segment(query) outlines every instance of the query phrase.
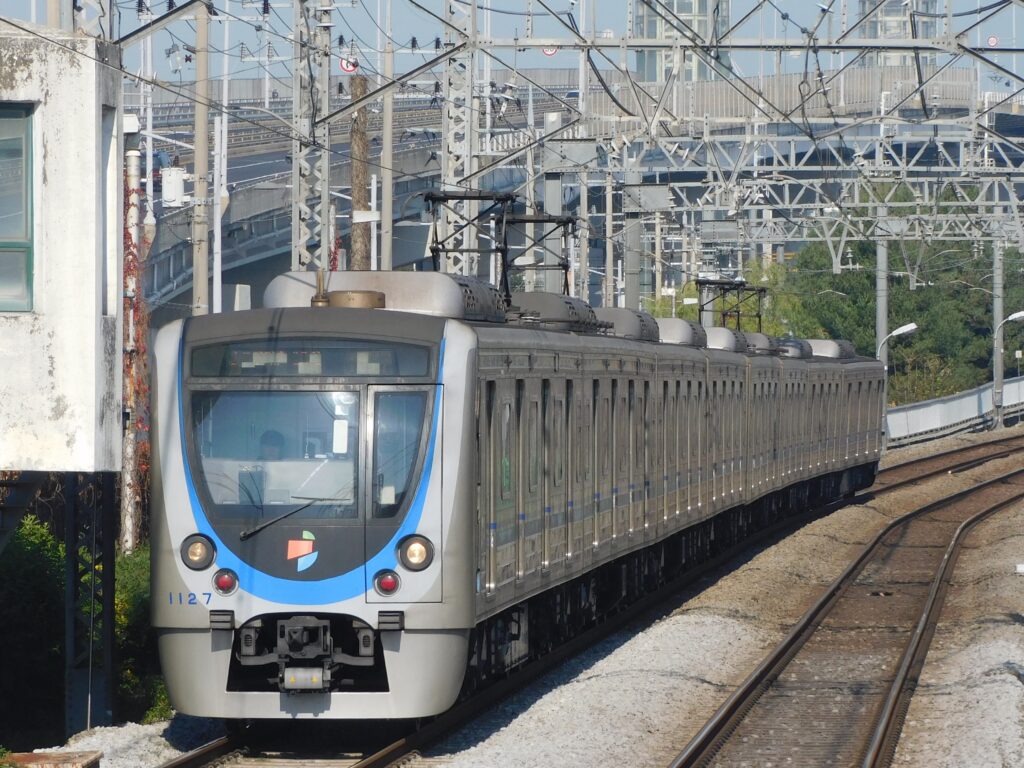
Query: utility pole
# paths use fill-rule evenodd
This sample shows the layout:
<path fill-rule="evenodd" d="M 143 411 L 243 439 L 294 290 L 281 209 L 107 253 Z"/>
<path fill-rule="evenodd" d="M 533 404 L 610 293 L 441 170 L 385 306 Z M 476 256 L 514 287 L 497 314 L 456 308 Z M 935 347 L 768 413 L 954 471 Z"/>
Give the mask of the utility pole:
<path fill-rule="evenodd" d="M 192 315 L 206 315 L 209 311 L 209 282 L 208 244 L 209 228 L 207 208 L 209 194 L 207 180 L 209 158 L 208 135 L 208 90 L 209 12 L 204 2 L 196 5 L 196 99 L 194 111 L 194 202 L 192 220 L 193 269 L 193 292 Z"/>
<path fill-rule="evenodd" d="M 654 261 L 654 291 L 655 305 L 660 300 L 661 295 L 663 275 L 662 254 L 662 218 L 660 212 L 656 211 L 654 213 L 655 220 Z"/>
<path fill-rule="evenodd" d="M 578 264 L 579 271 L 577 295 L 589 304 L 590 299 L 589 284 L 589 231 L 590 233 L 588 175 L 585 167 L 581 167 L 578 174 L 579 190 L 580 222 Z"/>
<path fill-rule="evenodd" d="M 213 178 L 211 200 L 213 221 L 212 236 L 212 279 L 211 312 L 215 314 L 221 312 L 222 284 L 221 276 L 222 268 L 222 219 L 223 215 L 220 178 L 223 164 L 221 154 L 223 150 L 221 126 L 226 117 L 226 113 L 214 116 Z"/>
<path fill-rule="evenodd" d="M 145 143 L 146 151 L 146 211 L 144 221 L 144 246 L 139 258 L 148 257 L 148 249 L 155 237 L 156 229 L 156 223 L 154 211 L 154 193 L 153 182 L 154 164 L 153 141 L 153 87 L 151 83 L 153 77 L 152 38 L 147 36 L 143 43 L 143 60 L 144 74 L 146 82 L 140 85 L 140 89 L 144 99 L 145 107 L 146 133 Z"/>
<path fill-rule="evenodd" d="M 888 349 L 883 343 L 888 334 L 888 280 L 889 272 L 888 241 L 884 238 L 888 235 L 886 219 L 888 211 L 886 206 L 879 206 L 876 212 L 879 223 L 881 237 L 876 243 L 876 348 L 881 347 L 879 358 L 886 372 L 885 378 L 888 379 Z"/>
<path fill-rule="evenodd" d="M 524 275 L 524 286 L 527 293 L 535 290 L 537 282 L 537 271 L 534 266 L 536 261 L 536 250 L 535 246 L 538 236 L 538 225 L 532 221 L 526 225 L 526 245 L 524 253 L 526 257 L 527 268 Z M 536 195 L 536 183 L 534 175 L 535 165 L 534 159 L 535 155 L 532 147 L 526 150 L 526 212 L 528 216 L 534 216 L 538 213 Z M 533 121 L 528 119 L 530 137 L 534 137 Z"/>
<path fill-rule="evenodd" d="M 394 97 L 390 89 L 383 97 L 382 122 L 381 183 L 381 213 L 380 230 L 381 242 L 380 253 L 381 259 L 380 266 L 381 270 L 390 271 L 393 267 L 392 247 L 393 243 L 393 206 L 394 188 L 393 167 L 394 163 L 393 142 Z M 384 74 L 385 82 L 391 82 L 394 75 L 394 49 L 392 43 L 392 0 L 386 0 L 386 39 L 384 51 Z"/>
<path fill-rule="evenodd" d="M 355 111 L 351 127 L 350 141 L 351 151 L 351 198 L 352 212 L 350 269 L 355 270 L 367 270 L 371 268 L 370 259 L 370 222 L 360 219 L 369 212 L 369 183 L 368 160 L 369 146 L 367 132 L 367 112 L 364 106 Z M 350 79 L 350 88 L 353 102 L 366 96 L 368 89 L 367 77 L 357 73 Z"/>
<path fill-rule="evenodd" d="M 992 321 L 994 330 L 993 341 L 993 413 L 994 427 L 998 428 L 1003 426 L 1003 394 L 1004 372 L 1003 350 L 1004 276 L 1004 244 L 1001 238 L 995 240 L 993 244 L 993 271 L 992 280 L 993 302 L 993 317 Z"/>
<path fill-rule="evenodd" d="M 120 528 L 120 548 L 123 553 L 131 553 L 137 548 L 141 522 L 138 494 L 138 475 L 136 415 L 138 351 L 135 341 L 135 308 L 140 298 L 137 278 L 142 266 L 142 235 L 140 223 L 141 189 L 141 155 L 138 142 L 141 137 L 137 132 L 132 134 L 126 133 L 126 180 L 128 200 L 125 222 L 128 238 L 125 260 L 125 275 L 124 298 L 125 311 L 123 380 L 123 407 L 126 422 L 122 426 L 122 454 Z"/>
<path fill-rule="evenodd" d="M 612 173 L 608 171 L 605 182 L 605 269 L 604 292 L 602 306 L 607 307 L 613 307 L 617 306 L 616 297 L 614 270 L 615 266 L 614 253 L 613 183 Z"/>
<path fill-rule="evenodd" d="M 623 197 L 623 207 L 625 216 L 623 262 L 625 301 L 625 307 L 636 310 L 640 308 L 640 279 L 642 248 L 643 215 L 635 196 L 639 194 L 639 186 L 642 180 L 640 170 L 630 169 L 625 172 L 625 183 Z"/>
<path fill-rule="evenodd" d="M 222 87 L 221 100 L 222 108 L 219 116 L 215 117 L 214 140 L 213 210 L 214 220 L 212 300 L 212 313 L 222 312 L 222 222 L 226 198 L 226 171 L 229 88 L 229 62 L 228 57 L 230 0 L 224 0 L 226 13 L 221 16 L 221 22 L 223 26 L 223 40 L 221 54 L 221 83 Z"/>
<path fill-rule="evenodd" d="M 544 291 L 551 293 L 562 293 L 562 272 L 558 269 L 561 246 L 561 237 L 557 230 L 552 229 L 545 238 L 543 256 L 542 286 Z M 543 173 L 544 185 L 544 213 L 550 216 L 560 216 L 562 212 L 562 174 L 558 169 L 549 170 L 545 168 Z M 561 113 L 544 113 L 544 129 L 545 135 L 554 131 L 561 125 Z M 546 149 L 542 154 L 542 163 L 546 166 L 550 165 L 551 156 Z"/>

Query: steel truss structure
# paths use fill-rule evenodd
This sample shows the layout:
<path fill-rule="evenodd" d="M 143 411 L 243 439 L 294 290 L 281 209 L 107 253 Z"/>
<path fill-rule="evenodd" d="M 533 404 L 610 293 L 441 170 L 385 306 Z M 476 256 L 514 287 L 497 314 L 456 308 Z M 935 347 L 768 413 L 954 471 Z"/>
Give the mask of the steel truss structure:
<path fill-rule="evenodd" d="M 761 1 L 715 40 L 700 39 L 663 0 L 637 0 L 664 19 L 675 34 L 665 39 L 634 37 L 612 40 L 586 34 L 542 0 L 535 0 L 549 27 L 561 27 L 569 36 L 537 36 L 530 18 L 527 38 L 486 37 L 477 33 L 476 4 L 449 4 L 446 28 L 452 42 L 468 43 L 460 63 L 447 63 L 444 185 L 445 189 L 486 187 L 486 170 L 521 160 L 525 144 L 511 131 L 495 142 L 495 127 L 478 105 L 492 84 L 472 85 L 473 50 L 504 65 L 503 50 L 530 48 L 569 48 L 611 67 L 627 84 L 617 92 L 590 93 L 588 114 L 580 113 L 573 102 L 560 99 L 569 117 L 566 125 L 536 140 L 543 147 L 575 145 L 576 152 L 562 152 L 559 173 L 585 179 L 593 171 L 612 178 L 618 192 L 638 169 L 643 183 L 669 189 L 665 209 L 614 211 L 609 240 L 623 241 L 618 259 L 630 259 L 635 226 L 642 228 L 643 257 L 648 263 L 659 248 L 650 247 L 656 211 L 660 238 L 685 243 L 693 272 L 706 248 L 761 249 L 765 258 L 780 244 L 820 241 L 829 245 L 834 271 L 840 271 L 849 243 L 861 240 L 1024 242 L 1019 200 L 1024 183 L 1024 143 L 994 127 L 1023 90 L 1024 79 L 992 59 L 993 54 L 1014 54 L 1020 48 L 969 46 L 966 38 L 1011 9 L 1012 2 L 990 4 L 976 13 L 955 13 L 948 1 L 940 14 L 910 12 L 913 30 L 927 18 L 934 36 L 902 40 L 862 37 L 884 4 L 872 4 L 863 13 L 840 0 L 801 9 L 807 18 L 797 38 L 751 38 L 749 31 L 779 12 L 777 3 Z M 741 76 L 724 54 L 758 50 L 805 54 L 805 72 L 754 78 Z M 624 64 L 630 52 L 642 48 L 671 50 L 676 64 L 663 83 L 638 83 Z M 968 62 L 1016 83 L 1013 93 L 994 96 L 970 90 L 975 74 L 962 68 Z M 681 83 L 677 63 L 686 57 L 698 57 L 721 79 L 708 83 Z M 914 59 L 913 66 L 871 70 L 874 81 L 865 85 L 868 56 L 893 51 Z M 450 269 L 476 274 L 476 244 L 465 243 L 465 259 L 450 255 Z M 475 217 L 456 207 L 443 226 L 471 233 Z M 541 167 L 527 169 L 528 183 L 553 171 L 550 152 L 541 152 Z M 626 304 L 638 305 L 636 281 L 628 280 Z M 824 65 L 824 56 L 841 58 L 839 67 Z M 606 265 L 609 286 L 614 265 Z M 840 17 L 834 34 L 831 15 Z M 623 52 L 616 63 L 609 52 Z"/>
<path fill-rule="evenodd" d="M 295 135 L 292 148 L 292 270 L 299 270 L 312 266 L 326 268 L 330 262 L 334 226 L 330 198 L 330 154 L 329 123 L 321 119 L 330 112 L 330 54 L 333 4 L 328 0 L 293 0 L 295 66 L 293 70 L 293 125 Z"/>

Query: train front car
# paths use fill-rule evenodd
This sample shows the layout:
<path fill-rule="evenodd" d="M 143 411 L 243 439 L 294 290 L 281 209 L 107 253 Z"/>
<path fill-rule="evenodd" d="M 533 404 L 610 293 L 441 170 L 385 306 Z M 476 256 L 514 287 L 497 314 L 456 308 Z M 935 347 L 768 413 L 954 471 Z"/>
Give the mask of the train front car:
<path fill-rule="evenodd" d="M 469 629 L 472 625 L 471 521 L 463 509 L 473 501 L 460 498 L 459 456 L 465 431 L 462 410 L 470 380 L 471 334 L 460 324 L 449 334 L 443 318 L 367 309 L 291 308 L 242 312 L 177 321 L 161 330 L 156 340 L 154 385 L 153 618 L 171 703 L 183 713 L 228 718 L 304 717 L 370 719 L 418 717 L 442 712 L 454 702 L 464 676 Z"/>

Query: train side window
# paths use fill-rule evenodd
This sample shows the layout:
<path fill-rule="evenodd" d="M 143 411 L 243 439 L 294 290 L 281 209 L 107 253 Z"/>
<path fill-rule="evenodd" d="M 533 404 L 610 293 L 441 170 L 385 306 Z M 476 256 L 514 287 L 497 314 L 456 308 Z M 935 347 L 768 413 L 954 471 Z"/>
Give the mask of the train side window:
<path fill-rule="evenodd" d="M 628 472 L 630 455 L 628 438 L 629 430 L 629 416 L 627 396 L 623 393 L 621 384 L 616 382 L 618 394 L 615 406 L 615 447 L 617 462 L 616 470 L 618 479 Z"/>
<path fill-rule="evenodd" d="M 528 452 L 528 490 L 532 493 L 536 491 L 539 481 L 539 469 L 540 465 L 538 433 L 539 411 L 539 404 L 536 399 L 531 399 L 528 404 L 527 427 L 527 439 L 526 448 Z"/>
<path fill-rule="evenodd" d="M 420 446 L 427 396 L 426 392 L 388 392 L 377 394 L 374 407 L 373 516 L 378 518 L 394 516 L 402 506 L 409 487 Z"/>
<path fill-rule="evenodd" d="M 499 420 L 500 438 L 499 479 L 501 498 L 506 500 L 512 498 L 513 484 L 511 460 L 512 456 L 512 404 L 506 401 L 501 404 Z"/>
<path fill-rule="evenodd" d="M 496 382 L 490 379 L 486 384 L 486 393 L 482 419 L 480 425 L 481 438 L 485 447 L 479 458 L 480 466 L 480 482 L 487 485 L 487 493 L 493 493 L 494 484 L 493 469 L 493 461 L 489 460 L 494 454 L 494 424 L 497 406 L 496 395 Z"/>
<path fill-rule="evenodd" d="M 554 401 L 553 416 L 553 473 L 554 485 L 557 487 L 562 485 L 564 474 L 564 461 L 563 434 L 565 426 L 565 418 L 564 399 L 556 397 Z"/>
<path fill-rule="evenodd" d="M 640 460 L 640 449 L 638 436 L 639 430 L 639 423 L 642 418 L 642 414 L 638 415 L 637 396 L 635 382 L 631 379 L 628 383 L 628 410 L 629 416 L 628 433 L 628 440 L 631 463 L 631 467 L 638 467 Z"/>
<path fill-rule="evenodd" d="M 598 427 L 599 421 L 599 380 L 594 379 L 592 383 L 592 394 L 589 433 L 588 437 L 591 443 L 588 449 L 591 453 L 585 469 L 585 479 L 590 480 L 592 476 L 598 469 L 599 465 L 597 443 L 597 436 L 600 432 Z"/>
<path fill-rule="evenodd" d="M 610 424 L 610 399 L 606 394 L 600 397 L 600 405 L 598 415 L 598 422 L 599 428 L 595 429 L 595 440 L 598 446 L 599 456 L 598 468 L 603 480 L 607 480 L 610 472 L 610 448 L 611 440 L 608 439 L 611 433 Z M 600 439 L 603 434 L 604 439 Z"/>
<path fill-rule="evenodd" d="M 577 435 L 580 425 L 574 421 L 576 414 L 576 399 L 574 395 L 574 380 L 568 379 L 565 384 L 566 388 L 565 411 L 565 435 L 566 459 L 568 463 L 568 478 L 571 484 L 578 475 L 576 455 Z"/>

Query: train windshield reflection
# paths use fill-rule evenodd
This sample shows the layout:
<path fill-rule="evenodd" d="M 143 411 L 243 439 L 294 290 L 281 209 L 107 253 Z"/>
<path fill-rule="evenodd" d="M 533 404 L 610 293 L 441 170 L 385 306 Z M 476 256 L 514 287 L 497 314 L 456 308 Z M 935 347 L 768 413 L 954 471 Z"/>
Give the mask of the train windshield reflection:
<path fill-rule="evenodd" d="M 359 390 L 324 392 L 280 392 L 198 391 L 192 394 L 192 447 L 201 469 L 196 478 L 208 500 L 209 512 L 218 517 L 255 521 L 280 515 L 290 507 L 305 506 L 296 512 L 295 519 L 330 518 L 340 520 L 360 518 L 359 454 L 362 399 Z"/>

